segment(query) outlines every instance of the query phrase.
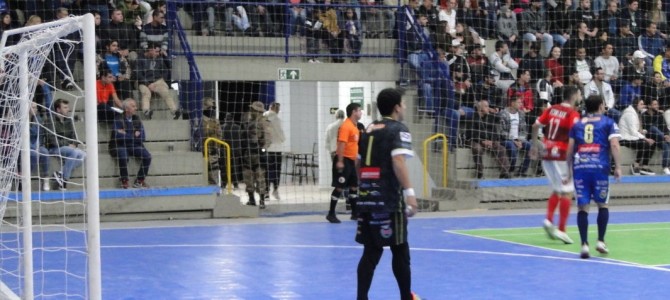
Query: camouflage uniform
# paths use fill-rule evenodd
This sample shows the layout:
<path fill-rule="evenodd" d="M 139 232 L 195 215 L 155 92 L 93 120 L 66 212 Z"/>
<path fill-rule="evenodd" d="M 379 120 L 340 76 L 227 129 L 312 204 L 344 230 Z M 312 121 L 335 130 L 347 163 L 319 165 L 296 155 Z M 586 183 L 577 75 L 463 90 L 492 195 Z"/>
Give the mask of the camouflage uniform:
<path fill-rule="evenodd" d="M 262 155 L 265 155 L 266 149 L 269 145 L 270 138 L 265 126 L 269 126 L 267 119 L 262 115 L 264 111 L 264 105 L 260 102 L 256 101 L 250 106 L 251 110 L 249 114 L 249 118 L 244 127 L 245 146 L 243 164 L 243 176 L 249 198 L 247 205 L 256 205 L 254 191 L 260 195 L 260 208 L 265 208 L 264 195 L 266 193 L 265 170 L 263 164 L 261 164 Z"/>

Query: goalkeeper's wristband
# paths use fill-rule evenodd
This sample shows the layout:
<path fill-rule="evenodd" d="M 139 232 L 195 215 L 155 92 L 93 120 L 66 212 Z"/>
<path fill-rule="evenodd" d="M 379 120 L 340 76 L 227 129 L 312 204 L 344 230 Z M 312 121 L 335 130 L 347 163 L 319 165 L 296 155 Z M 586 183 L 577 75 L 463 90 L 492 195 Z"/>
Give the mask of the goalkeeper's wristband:
<path fill-rule="evenodd" d="M 415 192 L 413 188 L 408 188 L 403 190 L 403 196 L 406 197 L 413 197 L 415 196 Z"/>

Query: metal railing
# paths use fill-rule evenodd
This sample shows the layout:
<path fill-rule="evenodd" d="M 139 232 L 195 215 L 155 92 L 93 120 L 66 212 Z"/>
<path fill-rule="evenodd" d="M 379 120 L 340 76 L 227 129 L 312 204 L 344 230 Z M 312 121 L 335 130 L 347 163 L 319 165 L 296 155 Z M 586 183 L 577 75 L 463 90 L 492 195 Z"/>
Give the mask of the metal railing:
<path fill-rule="evenodd" d="M 443 161 L 442 170 L 442 179 L 443 187 L 447 188 L 448 180 L 448 174 L 447 170 L 448 164 L 448 142 L 446 136 L 443 134 L 439 133 L 431 136 L 424 140 L 423 145 L 423 187 L 424 197 L 428 196 L 428 150 L 430 142 L 439 138 L 442 138 L 442 163 Z"/>
<path fill-rule="evenodd" d="M 226 153 L 226 181 L 227 179 L 226 185 L 226 189 L 228 194 L 232 194 L 231 156 L 231 148 L 229 144 L 223 141 L 216 138 L 207 138 L 204 142 L 204 168 L 205 170 L 204 175 L 207 182 L 209 173 L 208 169 L 209 159 L 209 143 L 213 142 L 224 146 Z"/>

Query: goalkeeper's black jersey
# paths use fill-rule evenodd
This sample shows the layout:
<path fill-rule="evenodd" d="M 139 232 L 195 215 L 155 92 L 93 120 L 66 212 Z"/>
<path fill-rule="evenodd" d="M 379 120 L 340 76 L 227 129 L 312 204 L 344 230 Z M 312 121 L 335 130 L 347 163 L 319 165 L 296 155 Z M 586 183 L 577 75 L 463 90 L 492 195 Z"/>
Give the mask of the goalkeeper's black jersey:
<path fill-rule="evenodd" d="M 359 144 L 359 152 L 361 159 L 359 198 L 356 205 L 360 212 L 392 212 L 404 210 L 405 206 L 402 195 L 402 189 L 393 169 L 392 157 L 398 155 L 413 156 L 411 135 L 407 127 L 402 123 L 389 118 L 384 118 L 383 120 L 374 122 L 367 127 L 366 133 L 362 135 Z"/>

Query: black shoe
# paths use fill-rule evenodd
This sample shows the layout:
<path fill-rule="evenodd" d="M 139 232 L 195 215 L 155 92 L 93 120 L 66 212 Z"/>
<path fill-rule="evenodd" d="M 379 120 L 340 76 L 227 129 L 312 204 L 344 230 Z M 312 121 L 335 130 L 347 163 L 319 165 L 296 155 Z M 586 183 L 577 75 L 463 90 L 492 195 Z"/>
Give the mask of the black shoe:
<path fill-rule="evenodd" d="M 327 220 L 331 223 L 341 223 L 341 221 L 335 216 L 337 215 L 332 214 L 328 214 L 326 217 Z"/>
<path fill-rule="evenodd" d="M 478 179 L 482 179 L 483 177 L 483 172 L 477 172 L 476 174 L 476 178 Z"/>
<path fill-rule="evenodd" d="M 261 209 L 265 209 L 266 208 L 265 201 L 261 199 L 259 204 L 259 208 Z"/>
<path fill-rule="evenodd" d="M 249 200 L 246 204 L 246 205 L 251 206 L 256 206 L 256 202 L 254 201 Z"/>
<path fill-rule="evenodd" d="M 175 111 L 173 119 L 175 120 L 179 119 L 182 116 L 183 110 L 180 108 Z"/>
<path fill-rule="evenodd" d="M 509 174 L 510 173 L 504 173 L 500 175 L 499 178 L 502 179 L 509 179 L 511 178 Z"/>
<path fill-rule="evenodd" d="M 352 214 L 350 218 L 350 220 L 358 220 L 358 218 L 356 214 Z"/>
<path fill-rule="evenodd" d="M 152 119 L 153 111 L 151 110 L 147 110 L 143 112 L 144 116 L 145 121 L 146 120 L 150 120 Z"/>
<path fill-rule="evenodd" d="M 66 190 L 66 184 L 61 171 L 55 171 L 53 174 L 56 181 L 60 190 Z"/>

